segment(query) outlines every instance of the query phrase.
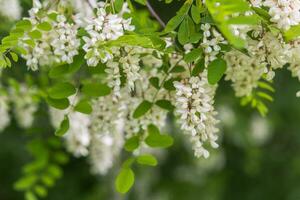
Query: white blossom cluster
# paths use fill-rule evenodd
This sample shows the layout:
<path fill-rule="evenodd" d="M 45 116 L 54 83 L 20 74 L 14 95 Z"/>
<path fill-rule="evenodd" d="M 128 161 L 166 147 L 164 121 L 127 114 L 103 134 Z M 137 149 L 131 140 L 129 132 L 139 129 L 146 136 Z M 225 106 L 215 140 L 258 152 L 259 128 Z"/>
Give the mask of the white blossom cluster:
<path fill-rule="evenodd" d="M 300 1 L 298 0 L 250 0 L 253 6 L 257 7 L 261 7 L 262 6 L 267 7 L 269 10 L 269 14 L 271 17 L 271 21 L 277 24 L 278 28 L 286 30 L 290 28 L 291 26 L 298 25 L 300 22 Z"/>
<path fill-rule="evenodd" d="M 0 133 L 10 124 L 10 120 L 9 107 L 9 100 L 6 95 L 3 95 L 0 91 L 0 114 L 1 118 L 0 123 Z"/>
<path fill-rule="evenodd" d="M 219 122 L 215 118 L 216 112 L 213 105 L 214 101 L 214 96 L 216 87 L 208 84 L 207 79 L 204 72 L 200 77 L 192 77 L 184 80 L 180 82 L 175 82 L 174 85 L 176 89 L 176 112 L 179 117 L 179 122 L 181 125 L 181 129 L 189 136 L 193 146 L 194 152 L 196 157 L 202 156 L 206 158 L 209 156 L 209 152 L 204 145 L 208 143 L 214 148 L 219 147 L 215 140 L 219 137 L 215 134 L 218 130 L 215 125 Z"/>
<path fill-rule="evenodd" d="M 103 48 L 101 43 L 108 41 L 117 39 L 124 34 L 125 31 L 130 31 L 134 30 L 134 26 L 131 25 L 131 18 L 127 19 L 123 18 L 123 14 L 129 12 L 129 9 L 127 8 L 127 4 L 124 4 L 122 11 L 118 14 L 108 13 L 105 9 L 105 4 L 99 3 L 99 7 L 97 9 L 96 16 L 91 18 L 85 18 L 86 24 L 84 27 L 88 34 L 88 36 L 82 37 L 86 44 L 82 47 L 86 52 L 85 58 L 87 59 L 87 64 L 90 66 L 96 66 L 100 62 L 105 63 L 113 57 L 111 50 L 107 48 L 107 49 Z"/>
<path fill-rule="evenodd" d="M 52 27 L 50 31 L 40 31 L 42 37 L 38 39 L 34 39 L 34 46 L 25 42 L 31 37 L 26 36 L 21 40 L 20 45 L 26 49 L 26 54 L 22 55 L 25 60 L 28 67 L 33 70 L 37 70 L 39 66 L 50 65 L 54 64 L 67 63 L 71 64 L 73 61 L 73 57 L 78 54 L 78 49 L 80 45 L 80 41 L 77 37 L 77 31 L 78 27 L 74 24 L 67 21 L 66 17 L 58 12 L 55 20 L 51 19 L 47 16 L 40 17 L 38 14 L 41 9 L 43 9 L 43 5 L 39 1 L 35 1 L 34 7 L 29 11 L 30 16 L 29 19 L 33 25 L 33 30 L 37 30 L 36 27 L 40 21 L 46 22 L 50 23 Z"/>
<path fill-rule="evenodd" d="M 21 15 L 22 11 L 21 6 L 19 0 L 8 0 L 10 1 L 4 0 L 0 0 L 0 7 L 1 13 L 0 11 L 0 16 L 7 18 L 9 20 L 17 20 L 21 18 Z"/>
<path fill-rule="evenodd" d="M 9 96 L 10 100 L 13 104 L 13 112 L 17 121 L 18 125 L 22 128 L 26 129 L 31 127 L 33 123 L 35 118 L 34 117 L 35 112 L 38 110 L 38 101 L 34 97 L 36 93 L 37 92 L 35 88 L 30 88 L 25 84 L 21 84 L 17 87 L 10 87 L 9 92 Z"/>
<path fill-rule="evenodd" d="M 225 53 L 224 57 L 229 67 L 227 68 L 226 75 L 225 79 L 232 81 L 232 85 L 235 91 L 237 97 L 241 97 L 250 95 L 254 89 L 258 87 L 258 82 L 264 74 L 267 80 L 271 80 L 275 77 L 275 72 L 274 70 L 278 69 L 283 68 L 283 66 L 291 61 L 291 57 L 290 54 L 295 50 L 288 45 L 284 43 L 280 35 L 274 35 L 269 32 L 262 34 L 260 30 L 255 33 L 261 39 L 255 40 L 248 38 L 248 42 L 247 51 L 248 55 L 244 53 L 237 50 L 232 50 L 226 53 Z"/>
<path fill-rule="evenodd" d="M 221 48 L 220 44 L 227 44 L 227 42 L 219 32 L 213 27 L 209 24 L 203 24 L 201 25 L 201 29 L 203 32 L 203 39 L 201 45 L 203 47 L 205 55 L 205 61 L 206 65 L 210 62 L 216 59 L 221 50 Z"/>

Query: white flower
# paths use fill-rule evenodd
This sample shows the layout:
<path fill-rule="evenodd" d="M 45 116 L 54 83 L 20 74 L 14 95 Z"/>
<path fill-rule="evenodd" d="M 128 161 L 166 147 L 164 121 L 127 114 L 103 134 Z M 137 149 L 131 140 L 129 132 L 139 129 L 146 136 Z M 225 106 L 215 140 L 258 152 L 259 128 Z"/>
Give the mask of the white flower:
<path fill-rule="evenodd" d="M 271 17 L 271 21 L 277 24 L 278 27 L 283 29 L 286 30 L 290 28 L 291 26 L 298 25 L 300 22 L 300 0 L 266 0 L 263 2 L 263 6 L 265 6 L 269 8 L 269 13 Z"/>
<path fill-rule="evenodd" d="M 8 126 L 10 122 L 9 107 L 9 99 L 5 96 L 1 94 L 0 95 L 0 114 L 1 118 L 0 123 L 0 132 L 1 132 Z"/>
<path fill-rule="evenodd" d="M 90 149 L 90 160 L 92 167 L 92 172 L 99 174 L 106 174 L 113 164 L 120 153 L 124 142 L 123 133 L 124 122 L 123 119 L 124 116 L 120 108 L 120 104 L 115 103 L 112 98 L 112 96 L 108 96 L 99 98 L 93 102 L 93 111 L 91 117 L 91 123 L 90 130 L 92 137 Z"/>
<path fill-rule="evenodd" d="M 96 17 L 91 17 L 93 18 L 88 17 L 85 19 L 86 23 L 85 29 L 89 36 L 84 37 L 85 44 L 83 48 L 87 53 L 85 57 L 89 66 L 96 66 L 100 62 L 105 63 L 113 57 L 109 49 L 105 49 L 101 48 L 101 42 L 118 39 L 120 36 L 124 35 L 124 31 L 130 31 L 134 30 L 134 26 L 131 25 L 131 18 L 125 20 L 122 16 L 122 13 L 116 14 L 107 13 L 105 9 L 101 3 L 100 6 L 97 10 Z M 125 9 L 127 4 L 124 4 L 123 9 Z"/>
<path fill-rule="evenodd" d="M 209 156 L 209 151 L 203 146 L 207 142 L 214 148 L 218 147 L 216 141 L 218 137 L 215 133 L 219 130 L 216 127 L 218 120 L 215 119 L 216 112 L 213 105 L 214 101 L 214 96 L 216 87 L 209 85 L 206 76 L 206 70 L 201 75 L 201 77 L 193 77 L 184 80 L 180 82 L 175 82 L 174 85 L 176 89 L 176 97 L 175 101 L 176 109 L 175 111 L 179 118 L 179 122 L 181 127 L 185 134 L 189 135 L 194 151 L 196 157 L 200 157 L 202 156 L 206 158 Z"/>
<path fill-rule="evenodd" d="M 42 31 L 42 38 L 34 40 L 35 44 L 33 47 L 26 43 L 22 41 L 31 38 L 25 34 L 24 38 L 19 43 L 20 46 L 24 47 L 27 52 L 26 54 L 21 56 L 26 60 L 27 67 L 34 71 L 38 69 L 39 66 L 51 65 L 59 63 L 69 63 L 69 64 L 73 62 L 73 57 L 78 54 L 78 49 L 80 45 L 80 41 L 77 37 L 77 26 L 68 22 L 67 21 L 64 15 L 58 15 L 56 21 L 52 22 L 52 31 Z M 36 6 L 37 11 L 32 10 L 32 13 L 30 13 L 30 18 L 29 18 L 34 26 L 38 24 L 38 21 L 48 21 L 48 17 L 44 17 L 40 18 L 36 13 L 41 5 Z"/>
<path fill-rule="evenodd" d="M 73 57 L 78 54 L 78 49 L 80 45 L 80 41 L 77 37 L 77 27 L 72 24 L 67 23 L 66 19 L 63 15 L 59 15 L 58 17 L 57 15 L 57 22 L 54 27 L 55 31 L 49 34 L 53 34 L 53 39 L 51 42 L 51 47 L 52 45 L 54 55 L 57 57 L 57 61 L 58 63 L 65 62 L 71 64 L 73 61 Z"/>
<path fill-rule="evenodd" d="M 65 135 L 64 138 L 66 142 L 66 144 L 67 150 L 77 157 L 86 156 L 89 154 L 89 150 L 88 150 L 90 143 L 91 138 L 89 129 L 90 121 L 89 116 L 78 112 L 73 112 L 68 113 L 69 121 L 69 129 Z M 50 116 L 51 122 L 54 127 L 54 128 L 58 128 L 64 117 L 68 112 L 67 110 L 59 110 L 54 108 L 50 108 Z"/>
<path fill-rule="evenodd" d="M 18 125 L 22 128 L 30 128 L 32 125 L 34 121 L 34 115 L 35 113 L 38 109 L 38 104 L 39 103 L 34 100 L 33 96 L 36 92 L 36 88 L 29 88 L 24 84 L 20 84 L 19 88 L 15 88 L 11 87 L 9 91 L 11 100 L 13 103 L 13 111 L 15 115 Z"/>
<path fill-rule="evenodd" d="M 270 138 L 272 131 L 271 133 L 271 128 L 269 122 L 265 118 L 256 115 L 252 117 L 250 123 L 250 136 L 254 143 L 258 145 L 262 145 L 266 143 Z"/>
<path fill-rule="evenodd" d="M 17 20 L 21 18 L 22 11 L 21 6 L 19 0 L 0 0 L 0 11 L 1 9 L 0 16 L 2 16 L 8 18 L 10 20 Z"/>
<path fill-rule="evenodd" d="M 210 62 L 216 59 L 217 55 L 220 53 L 221 49 L 220 43 L 221 44 L 227 44 L 227 42 L 219 32 L 209 24 L 203 24 L 202 23 L 201 28 L 203 32 L 203 39 L 201 45 L 203 47 L 205 56 L 205 61 L 206 65 Z"/>

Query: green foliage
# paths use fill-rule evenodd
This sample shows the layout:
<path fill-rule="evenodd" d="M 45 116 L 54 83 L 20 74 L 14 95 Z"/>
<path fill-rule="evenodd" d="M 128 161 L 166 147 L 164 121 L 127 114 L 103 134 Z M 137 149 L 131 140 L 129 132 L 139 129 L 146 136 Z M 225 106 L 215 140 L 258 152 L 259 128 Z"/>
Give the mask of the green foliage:
<path fill-rule="evenodd" d="M 173 139 L 171 136 L 167 135 L 162 135 L 159 130 L 155 125 L 151 124 L 150 126 L 149 124 L 147 131 L 148 129 L 148 135 L 146 139 L 145 138 L 145 143 L 149 146 L 155 148 L 167 148 L 173 145 Z"/>
<path fill-rule="evenodd" d="M 275 90 L 271 85 L 271 83 L 265 80 L 263 80 L 258 83 L 258 88 L 257 88 L 253 91 L 251 95 L 244 97 L 241 100 L 241 105 L 245 106 L 246 105 L 250 104 L 252 108 L 256 108 L 262 116 L 266 116 L 266 115 L 268 112 L 268 108 L 266 104 L 266 102 L 273 102 L 274 98 L 270 95 L 275 92 Z"/>
<path fill-rule="evenodd" d="M 76 93 L 76 91 L 75 87 L 71 84 L 67 82 L 61 82 L 63 83 L 58 83 L 56 84 L 48 90 L 48 93 L 51 98 L 56 99 L 63 99 L 68 97 Z"/>
<path fill-rule="evenodd" d="M 226 62 L 225 60 L 219 58 L 209 63 L 208 68 L 208 82 L 213 85 L 214 84 L 216 84 L 222 77 L 225 72 L 227 67 Z"/>
<path fill-rule="evenodd" d="M 207 0 L 206 3 L 208 10 L 219 29 L 230 43 L 235 47 L 239 49 L 244 48 L 246 44 L 245 40 L 235 35 L 231 29 L 231 25 L 241 24 L 246 25 L 256 25 L 260 23 L 259 17 L 255 14 L 249 15 L 245 15 L 245 13 L 251 11 L 249 3 L 245 0 L 234 0 L 236 1 L 228 0 Z M 243 13 L 242 14 L 235 16 L 236 13 Z"/>
<path fill-rule="evenodd" d="M 56 180 L 62 177 L 62 170 L 61 165 L 64 165 L 68 160 L 67 156 L 61 149 L 61 142 L 56 138 L 51 138 L 44 140 L 37 139 L 31 141 L 28 145 L 28 150 L 33 156 L 34 160 L 23 167 L 23 176 L 15 183 L 14 188 L 18 191 L 24 192 L 26 200 L 35 200 L 46 197 L 48 192 L 48 188 L 53 186 Z M 56 156 L 59 155 L 60 159 Z"/>
<path fill-rule="evenodd" d="M 97 83 L 86 83 L 88 84 L 84 84 L 81 90 L 81 92 L 85 95 L 89 97 L 99 97 L 109 95 L 111 92 L 111 88 L 105 84 Z"/>
<path fill-rule="evenodd" d="M 115 182 L 115 186 L 118 192 L 122 194 L 123 194 L 127 193 L 132 186 L 133 186 L 135 177 L 134 172 L 129 168 L 122 168 L 119 173 Z"/>
<path fill-rule="evenodd" d="M 145 155 L 141 155 L 137 157 L 137 163 L 142 164 L 140 165 L 156 166 L 157 164 L 157 160 L 153 155 L 149 154 L 143 154 Z"/>
<path fill-rule="evenodd" d="M 56 130 L 55 135 L 58 136 L 62 136 L 66 134 L 66 133 L 69 129 L 69 119 L 67 115 L 66 114 L 60 125 L 58 129 Z"/>
<path fill-rule="evenodd" d="M 139 136 L 134 136 L 126 140 L 124 147 L 126 151 L 132 152 L 133 151 L 139 147 L 140 140 Z"/>
<path fill-rule="evenodd" d="M 133 114 L 133 117 L 136 118 L 142 117 L 144 115 L 150 110 L 153 104 L 150 102 L 146 100 L 144 100 L 144 102 L 143 100 L 135 110 Z"/>
<path fill-rule="evenodd" d="M 57 109 L 59 109 L 63 110 L 69 107 L 70 104 L 68 99 L 67 98 L 59 99 L 54 99 L 50 97 L 47 97 L 46 100 L 47 103 L 51 106 Z"/>
<path fill-rule="evenodd" d="M 88 100 L 82 99 L 84 100 L 82 100 L 76 104 L 76 107 L 75 105 L 74 110 L 85 114 L 91 114 L 92 110 L 92 106 L 90 104 Z"/>

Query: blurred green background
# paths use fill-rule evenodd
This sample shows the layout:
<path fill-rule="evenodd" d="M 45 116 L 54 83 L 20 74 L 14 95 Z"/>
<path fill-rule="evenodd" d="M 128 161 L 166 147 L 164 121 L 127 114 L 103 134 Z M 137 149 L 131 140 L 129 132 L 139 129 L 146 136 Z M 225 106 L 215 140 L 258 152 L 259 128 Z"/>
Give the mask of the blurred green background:
<path fill-rule="evenodd" d="M 219 111 L 220 124 L 220 148 L 212 151 L 212 155 L 208 160 L 195 158 L 185 137 L 180 134 L 171 119 L 169 125 L 170 132 L 175 138 L 175 143 L 173 147 L 160 153 L 159 164 L 156 168 L 141 167 L 136 169 L 136 182 L 134 188 L 125 196 L 118 195 L 114 189 L 114 180 L 119 168 L 118 164 L 105 176 L 95 176 L 91 174 L 87 160 L 71 158 L 69 163 L 64 166 L 64 175 L 50 191 L 45 199 L 50 200 L 116 200 L 120 199 L 137 200 L 258 200 L 300 200 L 300 99 L 295 97 L 295 93 L 300 89 L 300 83 L 295 79 L 291 79 L 289 71 L 281 70 L 276 76 L 274 86 L 276 90 L 274 103 L 269 105 L 270 111 L 266 118 L 261 118 L 256 111 L 246 107 L 241 107 L 228 82 L 221 82 L 217 93 L 216 104 Z M 0 136 L 0 200 L 23 200 L 23 194 L 15 191 L 13 187 L 14 182 L 22 175 L 22 166 L 32 160 L 26 149 L 26 143 L 30 140 L 33 133 L 44 135 L 54 134 L 48 121 L 46 111 L 43 107 L 36 115 L 36 124 L 31 130 L 23 130 L 17 127 L 15 120 Z M 166 5 L 152 1 L 156 10 L 161 14 L 162 18 L 166 20 L 175 12 L 179 4 Z M 4 36 L 12 23 L 1 19 L 1 35 Z M 30 1 L 22 1 L 24 14 L 30 5 Z"/>

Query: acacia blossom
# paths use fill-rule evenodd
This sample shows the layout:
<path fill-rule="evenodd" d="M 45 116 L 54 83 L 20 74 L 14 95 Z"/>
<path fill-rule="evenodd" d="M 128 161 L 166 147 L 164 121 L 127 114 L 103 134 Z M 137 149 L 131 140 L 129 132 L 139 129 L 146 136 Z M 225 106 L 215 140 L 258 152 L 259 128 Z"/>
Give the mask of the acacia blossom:
<path fill-rule="evenodd" d="M 179 124 L 181 125 L 181 129 L 189 136 L 193 147 L 195 156 L 200 157 L 202 156 L 206 158 L 210 155 L 204 144 L 208 142 L 214 149 L 218 147 L 216 141 L 218 137 L 215 133 L 219 130 L 216 127 L 218 120 L 215 119 L 216 112 L 213 105 L 214 101 L 214 97 L 216 86 L 210 86 L 207 82 L 205 72 L 199 77 L 193 77 L 185 79 L 180 82 L 175 82 L 174 85 L 176 89 L 176 108 L 175 112 L 176 112 L 179 118 Z"/>

